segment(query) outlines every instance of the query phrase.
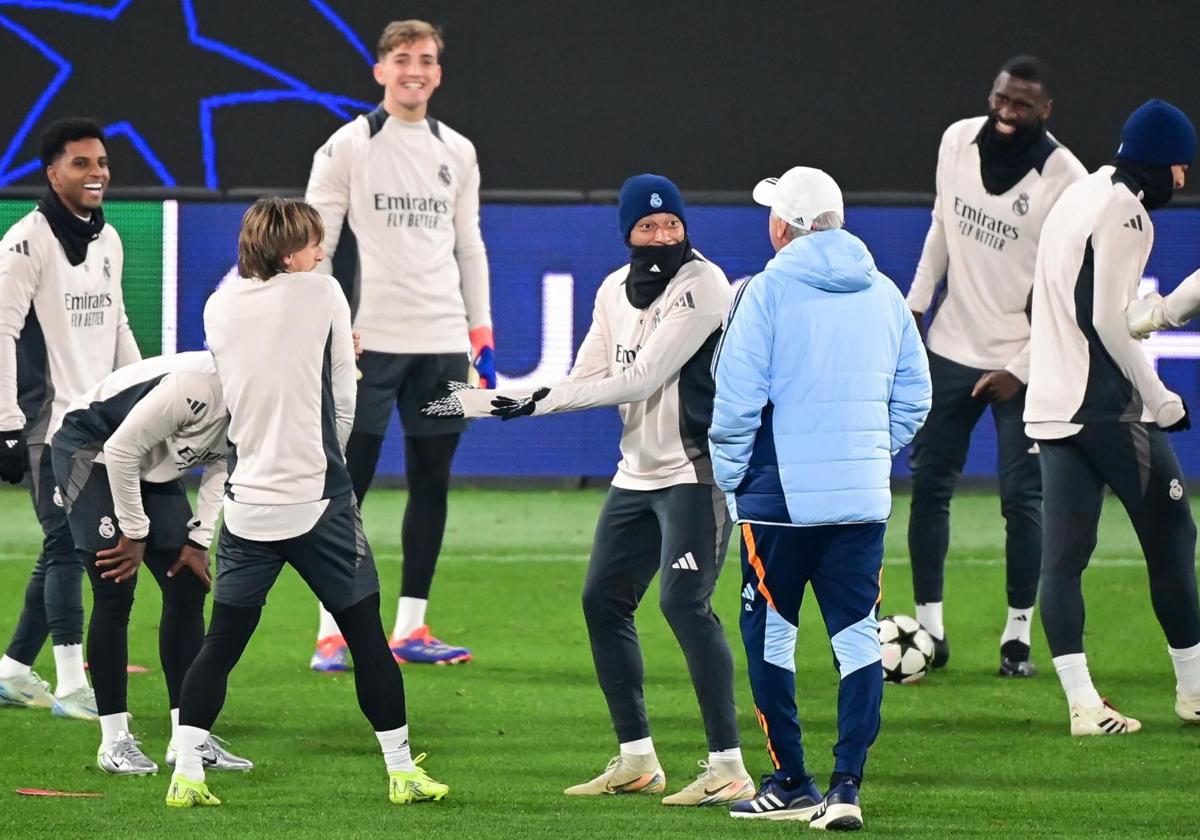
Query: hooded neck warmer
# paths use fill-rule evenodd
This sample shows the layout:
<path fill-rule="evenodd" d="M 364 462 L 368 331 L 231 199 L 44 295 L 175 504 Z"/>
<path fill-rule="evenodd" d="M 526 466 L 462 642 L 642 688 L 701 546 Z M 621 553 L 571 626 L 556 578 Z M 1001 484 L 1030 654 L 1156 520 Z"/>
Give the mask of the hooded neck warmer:
<path fill-rule="evenodd" d="M 68 209 L 56 192 L 49 188 L 46 194 L 37 201 L 37 208 L 46 218 L 56 238 L 62 246 L 70 265 L 74 267 L 83 263 L 86 258 L 89 243 L 98 238 L 105 225 L 103 213 L 99 207 L 92 210 L 90 219 L 86 220 L 80 218 Z"/>
<path fill-rule="evenodd" d="M 670 281 L 684 264 L 694 258 L 694 253 L 689 241 L 686 237 L 682 242 L 672 245 L 650 246 L 631 246 L 630 270 L 625 283 L 626 296 L 632 306 L 638 309 L 645 309 L 661 295 Z"/>
<path fill-rule="evenodd" d="M 1124 178 L 1127 184 L 1134 188 L 1135 194 L 1140 191 L 1142 204 L 1149 211 L 1160 208 L 1171 201 L 1174 191 L 1174 177 L 1169 165 L 1146 164 L 1124 159 L 1113 160 L 1113 165 Z"/>
<path fill-rule="evenodd" d="M 1009 191 L 1032 169 L 1040 171 L 1054 146 L 1048 137 L 1044 123 L 1040 120 L 1031 126 L 1019 126 L 1013 135 L 1005 135 L 996 131 L 996 115 L 990 115 L 976 138 L 980 153 L 982 181 L 988 194 L 999 195 Z"/>

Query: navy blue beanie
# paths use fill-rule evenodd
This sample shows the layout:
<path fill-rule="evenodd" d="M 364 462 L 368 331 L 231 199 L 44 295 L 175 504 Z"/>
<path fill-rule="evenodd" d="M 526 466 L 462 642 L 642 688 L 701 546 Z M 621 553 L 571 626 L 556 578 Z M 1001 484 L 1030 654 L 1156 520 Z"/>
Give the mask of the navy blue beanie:
<path fill-rule="evenodd" d="M 1160 99 L 1153 99 L 1146 102 L 1132 113 L 1122 128 L 1116 158 L 1144 164 L 1166 166 L 1192 163 L 1197 151 L 1197 137 L 1195 127 L 1185 114 L 1178 108 Z"/>
<path fill-rule="evenodd" d="M 624 239 L 628 241 L 631 230 L 638 220 L 645 216 L 657 213 L 672 213 L 679 217 L 686 229 L 685 204 L 677 186 L 671 181 L 663 176 L 652 174 L 641 174 L 627 179 L 621 187 L 618 210 L 620 226 Z"/>

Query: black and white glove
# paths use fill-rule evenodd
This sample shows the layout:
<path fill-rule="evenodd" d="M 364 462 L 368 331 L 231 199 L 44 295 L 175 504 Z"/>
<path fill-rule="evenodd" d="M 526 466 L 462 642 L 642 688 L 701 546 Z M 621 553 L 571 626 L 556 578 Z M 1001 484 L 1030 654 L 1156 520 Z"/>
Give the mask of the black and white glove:
<path fill-rule="evenodd" d="M 455 381 L 445 381 L 440 388 L 442 395 L 428 402 L 421 410 L 422 415 L 428 417 L 453 418 L 463 418 L 465 414 L 464 406 L 457 395 L 463 391 L 472 390 L 472 386 L 465 382 Z"/>
<path fill-rule="evenodd" d="M 1183 416 L 1174 423 L 1163 428 L 1164 432 L 1171 433 L 1180 432 L 1190 430 L 1191 427 L 1190 414 L 1187 404 L 1181 399 L 1183 410 Z"/>
<path fill-rule="evenodd" d="M 506 421 L 523 416 L 533 416 L 536 410 L 536 403 L 546 397 L 550 392 L 549 388 L 543 387 L 533 392 L 530 396 L 517 399 L 513 399 L 509 397 L 500 396 L 492 400 L 492 409 L 491 414 Z"/>
<path fill-rule="evenodd" d="M 28 464 L 27 449 L 23 429 L 0 432 L 0 479 L 11 484 L 19 484 L 23 478 Z"/>

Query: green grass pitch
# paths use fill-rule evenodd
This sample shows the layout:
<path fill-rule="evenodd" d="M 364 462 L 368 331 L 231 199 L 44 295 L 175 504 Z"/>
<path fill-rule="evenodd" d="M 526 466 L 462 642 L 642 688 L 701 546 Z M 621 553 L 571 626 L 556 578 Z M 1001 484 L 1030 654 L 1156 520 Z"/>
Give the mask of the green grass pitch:
<path fill-rule="evenodd" d="M 601 770 L 616 746 L 593 672 L 578 599 L 601 492 L 461 490 L 452 495 L 450 523 L 429 617 L 438 635 L 474 649 L 475 662 L 447 668 L 405 667 L 414 748 L 428 753 L 427 767 L 453 790 L 445 802 L 397 808 L 386 801 L 386 778 L 375 738 L 357 709 L 352 678 L 308 671 L 316 618 L 314 601 L 293 571 L 280 577 L 250 648 L 232 677 L 227 704 L 215 730 L 259 766 L 248 775 L 209 774 L 212 789 L 226 804 L 216 809 L 169 813 L 162 803 L 169 777 L 107 777 L 93 764 L 99 726 L 12 707 L 0 708 L 0 832 L 9 837 L 171 836 L 396 836 L 426 838 L 793 836 L 803 825 L 732 822 L 723 809 L 668 809 L 651 796 L 569 801 L 560 790 Z M 1003 527 L 994 495 L 965 495 L 955 501 L 946 619 L 953 641 L 952 667 L 915 686 L 886 686 L 883 731 L 871 755 L 862 796 L 867 832 L 887 837 L 1195 837 L 1196 790 L 1200 787 L 1200 729 L 1182 726 L 1172 711 L 1174 679 L 1163 639 L 1150 611 L 1145 571 L 1131 530 L 1117 504 L 1107 505 L 1098 552 L 1086 579 L 1091 669 L 1101 692 L 1145 725 L 1131 738 L 1069 738 L 1065 705 L 1038 626 L 1033 650 L 1042 674 L 1019 684 L 993 676 L 1003 621 Z M 647 670 L 646 691 L 655 740 L 672 791 L 691 780 L 705 751 L 703 732 L 682 657 L 650 591 L 639 617 Z M 809 599 L 798 645 L 798 693 L 811 769 L 822 783 L 831 769 L 836 682 L 824 630 Z M 131 627 L 131 660 L 152 670 L 130 677 L 130 707 L 146 752 L 161 763 L 170 728 L 155 647 L 159 595 L 150 575 L 143 575 Z M 40 536 L 24 493 L 0 491 L 0 644 L 9 639 Z M 753 715 L 737 626 L 739 579 L 736 555 L 732 550 L 715 600 L 737 658 L 738 702 L 748 768 L 757 776 L 770 765 Z M 366 502 L 365 521 L 381 569 L 385 625 L 390 627 L 398 588 L 401 492 L 375 491 Z M 908 499 L 899 496 L 887 536 L 884 612 L 913 613 L 905 541 Z M 13 793 L 20 786 L 103 793 L 99 799 L 28 799 Z M 54 670 L 48 646 L 36 667 L 49 676 Z"/>

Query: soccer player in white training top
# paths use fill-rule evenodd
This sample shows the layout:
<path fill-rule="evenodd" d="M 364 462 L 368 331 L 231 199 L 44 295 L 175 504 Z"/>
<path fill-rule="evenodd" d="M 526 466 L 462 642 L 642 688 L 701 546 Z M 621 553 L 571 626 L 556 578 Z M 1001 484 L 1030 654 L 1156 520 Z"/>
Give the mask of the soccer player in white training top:
<path fill-rule="evenodd" d="M 933 312 L 926 339 L 934 391 L 932 409 L 911 450 L 912 496 L 908 535 L 917 619 L 935 639 L 934 668 L 945 667 L 951 652 L 943 619 L 943 582 L 950 536 L 948 507 L 966 458 L 972 432 L 989 404 L 996 427 L 1001 510 L 1006 522 L 1007 622 L 1000 638 L 1000 676 L 1027 677 L 1036 673 L 1030 657 L 1030 624 L 1037 593 L 1041 547 L 1041 482 L 1036 446 L 1025 436 L 1022 418 L 1028 377 L 1029 301 L 1042 222 L 1062 191 L 1087 173 L 1077 159 L 1045 130 L 1053 105 L 1046 70 L 1037 59 L 1022 55 L 1007 62 L 996 77 L 988 102 L 989 115 L 957 121 L 946 130 L 939 148 L 933 218 L 907 300 L 918 321 Z M 946 292 L 936 300 L 943 278 Z"/>
<path fill-rule="evenodd" d="M 410 755 L 403 678 L 390 652 L 380 619 L 378 577 L 353 494 L 343 452 L 353 418 L 355 374 L 349 307 L 334 278 L 312 272 L 321 259 L 322 221 L 314 208 L 296 199 L 266 198 L 254 203 L 244 216 L 238 246 L 239 278 L 226 281 L 209 299 L 204 312 L 206 339 L 214 358 L 229 412 L 229 449 L 224 521 L 217 550 L 217 587 L 208 635 L 187 674 L 181 691 L 176 768 L 165 802 L 174 807 L 221 804 L 205 786 L 204 746 L 225 699 L 227 679 L 255 630 L 267 595 L 285 563 L 292 566 L 337 619 L 356 664 L 355 680 L 359 705 L 375 731 L 389 771 L 389 799 L 399 804 L 445 797 L 449 787 L 432 780 Z"/>
<path fill-rule="evenodd" d="M 225 479 L 228 414 L 211 354 L 202 350 L 147 359 L 115 371 L 71 404 L 52 443 L 54 469 L 75 544 L 91 581 L 93 603 L 87 635 L 87 650 L 102 734 L 96 764 L 106 772 L 121 775 L 153 774 L 159 770 L 130 732 L 127 702 L 128 627 L 139 567 L 147 567 L 162 591 L 159 650 L 174 737 L 178 729 L 179 697 L 184 675 L 204 642 L 204 604 L 210 587 L 209 548 L 221 507 Z M 249 770 L 254 764 L 227 751 L 216 737 L 205 743 L 204 765 L 210 769 Z M 203 468 L 197 509 L 194 516 L 181 478 L 195 468 Z M 167 747 L 166 764 L 174 765 L 177 751 L 173 743 Z"/>
<path fill-rule="evenodd" d="M 732 656 L 711 599 L 724 560 L 731 528 L 723 497 L 715 485 L 707 435 L 713 409 L 712 357 L 733 295 L 723 271 L 694 250 L 687 234 L 685 204 L 675 184 L 660 175 L 644 174 L 626 180 L 620 193 L 618 216 L 631 261 L 608 275 L 597 292 L 592 322 L 567 381 L 524 394 L 461 389 L 429 406 L 431 414 L 446 410 L 478 417 L 491 413 L 506 419 L 616 405 L 622 416 L 621 459 L 598 522 L 582 598 L 594 663 L 620 749 L 599 776 L 566 789 L 567 795 L 658 794 L 667 784 L 655 751 L 643 696 L 643 667 L 634 614 L 656 573 L 660 581 L 659 605 L 683 650 L 701 709 L 709 751 L 699 778 L 663 800 L 663 804 L 689 806 L 725 804 L 752 797 L 755 788 L 743 765 L 735 713 Z"/>
<path fill-rule="evenodd" d="M 56 715 L 96 720 L 96 702 L 84 673 L 82 581 L 83 570 L 55 482 L 49 444 L 69 404 L 114 369 L 141 359 L 126 317 L 122 291 L 123 248 L 115 228 L 105 223 L 102 205 L 110 177 L 104 132 L 92 119 L 68 118 L 51 124 L 41 139 L 41 158 L 50 187 L 34 209 L 11 227 L 0 242 L 0 479 L 16 485 L 29 469 L 34 508 L 44 533 L 43 546 L 25 590 L 23 611 L 0 666 L 0 704 L 53 708 Z M 57 682 L 54 694 L 31 668 L 48 634 L 52 638 Z"/>
<path fill-rule="evenodd" d="M 496 380 L 486 253 L 479 226 L 479 169 L 474 147 L 466 138 L 428 114 L 428 102 L 441 82 L 442 37 L 436 28 L 422 20 L 390 22 L 379 39 L 374 76 L 385 92 L 380 107 L 340 128 L 316 153 L 305 197 L 324 218 L 327 272 L 347 221 L 357 242 L 358 282 L 351 295 L 355 305 L 354 323 L 363 346 L 353 428 L 347 448 L 347 464 L 360 505 L 370 487 L 392 412 L 398 408 L 403 432 L 408 499 L 401 528 L 403 556 L 401 592 L 390 644 L 399 662 L 447 664 L 466 662 L 472 657 L 468 649 L 442 642 L 430 632 L 425 613 L 445 529 L 451 462 L 466 422 L 460 418 L 424 417 L 419 410 L 442 382 L 467 379 L 469 347 L 482 388 L 494 388 Z M 346 644 L 328 611 L 322 609 L 317 648 L 311 663 L 315 670 L 346 670 Z"/>
<path fill-rule="evenodd" d="M 1030 389 L 1025 415 L 1029 435 L 1040 443 L 1044 489 L 1045 531 L 1040 599 L 1045 635 L 1068 703 L 1071 735 L 1117 735 L 1139 731 L 1141 722 L 1118 712 L 1095 690 L 1084 649 L 1084 605 L 1081 578 L 1094 550 L 1106 486 L 1121 501 L 1133 525 L 1146 559 L 1152 608 L 1166 638 L 1176 677 L 1175 713 L 1187 722 L 1200 722 L 1200 613 L 1195 566 L 1196 531 L 1182 471 L 1166 433 L 1186 431 L 1191 425 L 1186 403 L 1166 388 L 1127 326 L 1127 309 L 1134 300 L 1154 242 L 1154 226 L 1148 213 L 1166 204 L 1186 180 L 1186 170 L 1198 151 L 1194 124 L 1175 106 L 1153 99 L 1134 111 L 1125 123 L 1114 161 L 1066 190 L 1046 220 L 1034 285 Z"/>

